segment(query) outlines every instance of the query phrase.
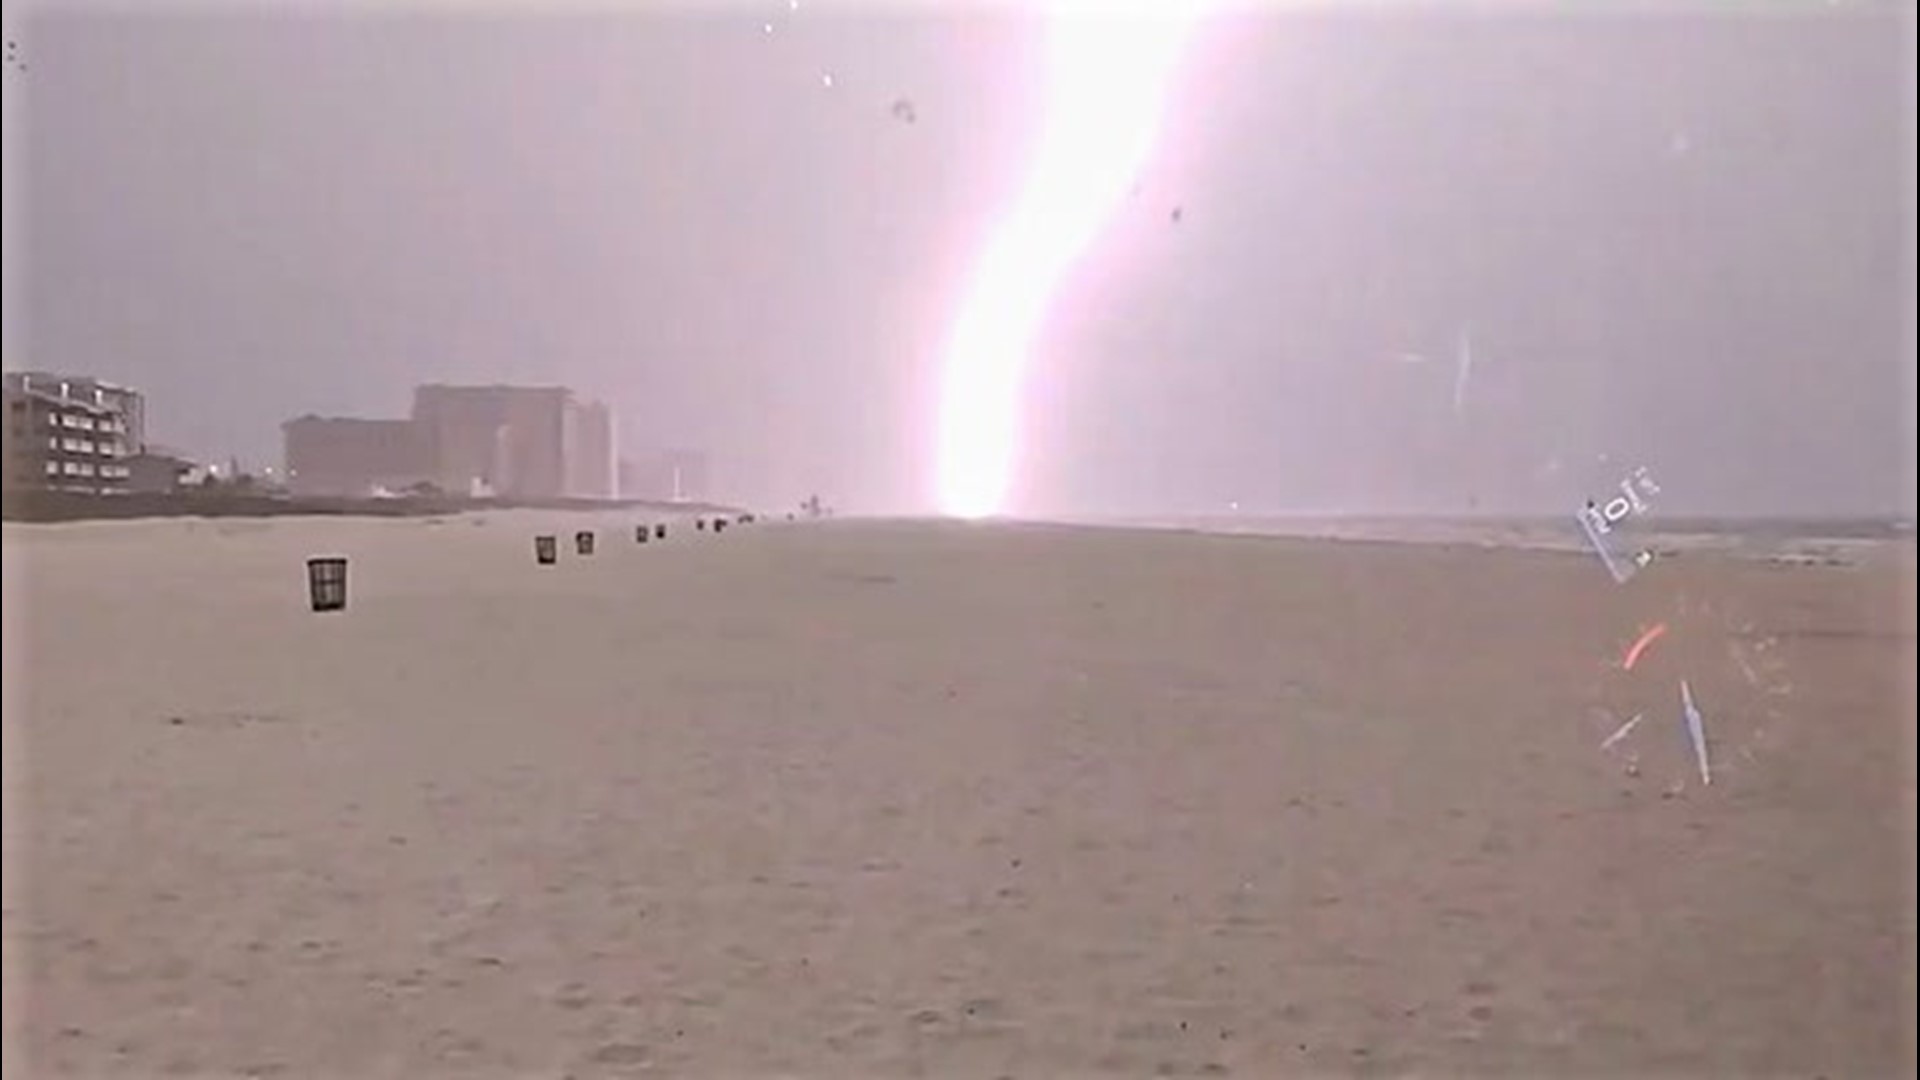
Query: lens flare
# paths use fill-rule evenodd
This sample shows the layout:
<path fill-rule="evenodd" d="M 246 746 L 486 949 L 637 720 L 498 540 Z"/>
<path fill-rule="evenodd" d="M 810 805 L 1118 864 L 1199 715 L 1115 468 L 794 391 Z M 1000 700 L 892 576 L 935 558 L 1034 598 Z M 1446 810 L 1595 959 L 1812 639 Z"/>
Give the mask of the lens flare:
<path fill-rule="evenodd" d="M 1038 155 L 1015 207 L 993 234 L 981 256 L 947 346 L 941 388 L 938 457 L 938 496 L 942 512 L 975 519 L 1001 512 L 1007 500 L 1018 450 L 1019 408 L 1024 369 L 1051 296 L 1064 274 L 1123 200 L 1151 152 L 1173 70 L 1195 18 L 1190 6 L 1169 0 L 1122 12 L 1083 1 L 1055 3 L 1048 24 L 1046 103 Z"/>

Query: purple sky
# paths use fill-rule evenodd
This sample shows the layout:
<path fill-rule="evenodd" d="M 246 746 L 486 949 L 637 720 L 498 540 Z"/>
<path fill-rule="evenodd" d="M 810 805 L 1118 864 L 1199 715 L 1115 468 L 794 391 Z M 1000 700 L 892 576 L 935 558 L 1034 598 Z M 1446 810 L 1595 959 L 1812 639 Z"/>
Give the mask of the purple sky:
<path fill-rule="evenodd" d="M 788 504 L 813 491 L 849 510 L 929 510 L 938 365 L 971 263 L 1016 193 L 1038 129 L 1038 21 L 1009 9 L 955 4 L 886 8 L 777 0 L 701 15 L 313 15 L 8 12 L 24 65 L 6 70 L 6 365 L 86 372 L 146 387 L 154 437 L 197 453 L 276 462 L 281 420 L 304 413 L 400 416 L 417 381 L 560 381 L 615 405 L 629 453 L 669 444 L 707 447 L 724 496 Z M 1180 74 L 1157 152 L 1138 189 L 1057 295 L 1030 370 L 1016 510 L 1113 513 L 1318 510 L 1571 510 L 1644 463 L 1675 511 L 1850 512 L 1914 508 L 1914 18 L 1887 5 L 1774 5 L 1761 15 L 1489 16 L 1483 8 L 1241 9 L 1208 22 Z M 1457 342 L 1465 330 L 1475 359 L 1456 410 Z"/>

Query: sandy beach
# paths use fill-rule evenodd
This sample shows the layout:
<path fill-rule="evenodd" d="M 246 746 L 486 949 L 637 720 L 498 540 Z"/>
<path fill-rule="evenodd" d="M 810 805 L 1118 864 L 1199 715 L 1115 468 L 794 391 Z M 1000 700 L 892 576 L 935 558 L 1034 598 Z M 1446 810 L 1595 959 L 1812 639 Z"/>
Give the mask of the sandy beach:
<path fill-rule="evenodd" d="M 1901 1076 L 1915 1071 L 1914 546 L 1878 546 L 1849 566 L 1790 566 L 1689 551 L 1617 587 L 1586 553 L 1037 526 L 845 521 L 763 524 L 634 545 L 634 517 L 521 511 L 427 520 L 130 521 L 5 527 L 6 1065 L 30 1075 L 390 1077 Z M 335 616 L 306 611 L 303 559 L 350 556 L 352 606 Z M 1716 768 L 1703 785 L 1682 734 L 1678 682 L 1698 698 Z M 532 536 L 599 528 L 599 553 L 536 567 Z M 1657 622 L 1669 627 L 1629 672 L 1621 651 Z M 1607 750 L 1600 744 L 1637 712 L 1641 727 Z"/>

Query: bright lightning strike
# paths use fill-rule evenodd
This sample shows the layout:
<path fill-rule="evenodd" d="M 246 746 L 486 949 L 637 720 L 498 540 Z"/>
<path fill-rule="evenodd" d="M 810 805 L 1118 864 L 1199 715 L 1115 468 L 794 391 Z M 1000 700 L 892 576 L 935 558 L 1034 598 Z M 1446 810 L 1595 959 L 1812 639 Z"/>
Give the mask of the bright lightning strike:
<path fill-rule="evenodd" d="M 988 242 L 949 340 L 944 363 L 938 453 L 938 498 L 944 514 L 975 519 L 1001 512 L 1010 487 L 1016 455 L 1022 375 L 1050 297 L 1064 272 L 1092 240 L 1124 197 L 1151 152 L 1173 69 L 1194 19 L 1186 4 L 1165 0 L 1119 15 L 1108 5 L 1056 0 L 1049 24 L 1045 119 L 1038 156 L 1017 205 Z"/>

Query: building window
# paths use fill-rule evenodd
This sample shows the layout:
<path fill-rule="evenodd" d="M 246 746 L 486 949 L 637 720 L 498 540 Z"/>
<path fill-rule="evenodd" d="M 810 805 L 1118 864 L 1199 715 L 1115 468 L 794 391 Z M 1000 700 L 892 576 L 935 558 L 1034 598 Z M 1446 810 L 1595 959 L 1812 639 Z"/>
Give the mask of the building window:
<path fill-rule="evenodd" d="M 61 441 L 58 436 L 50 436 L 47 441 L 49 450 L 59 450 Z"/>
<path fill-rule="evenodd" d="M 48 475 L 57 475 L 61 472 L 60 463 L 53 461 L 48 461 L 44 463 L 44 472 Z"/>
<path fill-rule="evenodd" d="M 95 467 L 87 463 L 80 463 L 77 467 L 77 474 L 84 477 L 93 477 L 95 474 Z"/>

